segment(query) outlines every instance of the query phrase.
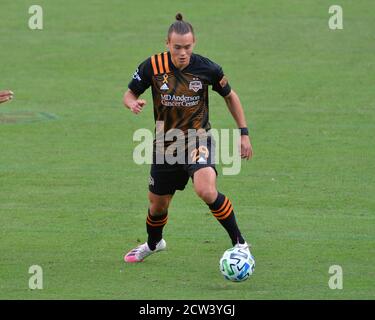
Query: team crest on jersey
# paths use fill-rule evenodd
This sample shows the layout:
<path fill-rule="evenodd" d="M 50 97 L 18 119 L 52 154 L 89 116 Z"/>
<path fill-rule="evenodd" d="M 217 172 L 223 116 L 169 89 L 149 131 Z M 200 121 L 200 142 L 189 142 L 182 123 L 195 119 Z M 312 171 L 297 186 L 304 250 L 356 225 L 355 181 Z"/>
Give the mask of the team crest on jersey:
<path fill-rule="evenodd" d="M 200 81 L 191 81 L 189 84 L 189 89 L 194 91 L 195 92 L 200 91 L 198 90 L 202 89 L 202 82 Z"/>

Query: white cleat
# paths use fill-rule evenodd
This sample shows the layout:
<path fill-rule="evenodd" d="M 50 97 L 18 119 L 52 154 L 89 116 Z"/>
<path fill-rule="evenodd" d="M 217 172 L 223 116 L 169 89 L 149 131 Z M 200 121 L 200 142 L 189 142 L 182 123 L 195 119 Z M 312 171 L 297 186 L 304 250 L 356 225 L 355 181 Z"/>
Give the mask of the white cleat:
<path fill-rule="evenodd" d="M 146 241 L 145 243 L 140 245 L 133 249 L 125 255 L 124 260 L 125 262 L 130 263 L 141 262 L 148 256 L 154 253 L 161 251 L 166 250 L 166 243 L 164 239 L 161 239 L 157 244 L 155 250 L 151 250 Z"/>
<path fill-rule="evenodd" d="M 238 243 L 233 247 L 238 248 L 244 250 L 248 252 L 251 258 L 252 256 L 253 260 L 254 258 L 250 251 L 251 245 L 246 242 L 243 244 Z"/>
<path fill-rule="evenodd" d="M 250 250 L 251 245 L 250 245 L 246 242 L 243 244 L 238 243 L 233 247 L 237 248 Z"/>

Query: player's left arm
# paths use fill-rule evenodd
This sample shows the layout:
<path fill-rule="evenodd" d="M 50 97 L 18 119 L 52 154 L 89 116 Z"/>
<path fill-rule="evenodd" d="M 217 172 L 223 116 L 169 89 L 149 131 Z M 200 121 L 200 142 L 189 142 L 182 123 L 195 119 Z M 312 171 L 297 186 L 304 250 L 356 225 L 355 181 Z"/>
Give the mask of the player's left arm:
<path fill-rule="evenodd" d="M 238 128 L 247 128 L 246 120 L 243 108 L 238 95 L 232 88 L 230 93 L 224 97 L 226 103 L 228 108 L 234 119 L 237 124 Z M 241 147 L 241 157 L 248 160 L 252 157 L 253 153 L 252 147 L 249 135 L 245 134 L 246 135 L 241 134 L 240 149 Z M 242 131 L 247 131 L 246 129 Z"/>

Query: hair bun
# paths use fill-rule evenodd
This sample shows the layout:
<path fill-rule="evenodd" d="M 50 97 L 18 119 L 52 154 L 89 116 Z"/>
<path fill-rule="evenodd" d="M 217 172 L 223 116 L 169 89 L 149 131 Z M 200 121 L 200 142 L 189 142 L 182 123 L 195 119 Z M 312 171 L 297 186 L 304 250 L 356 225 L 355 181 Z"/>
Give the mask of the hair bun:
<path fill-rule="evenodd" d="M 181 13 L 177 13 L 175 18 L 176 18 L 177 21 L 182 21 L 183 19 L 183 17 Z"/>

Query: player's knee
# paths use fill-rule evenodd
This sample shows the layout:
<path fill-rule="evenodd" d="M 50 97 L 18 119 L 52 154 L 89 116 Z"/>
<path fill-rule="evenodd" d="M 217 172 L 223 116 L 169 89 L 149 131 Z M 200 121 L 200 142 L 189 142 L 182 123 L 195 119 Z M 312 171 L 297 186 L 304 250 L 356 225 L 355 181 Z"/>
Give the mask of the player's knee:
<path fill-rule="evenodd" d="M 211 188 L 203 187 L 201 188 L 196 188 L 196 192 L 199 197 L 204 201 L 207 203 L 212 203 L 216 200 L 217 194 L 216 188 Z"/>
<path fill-rule="evenodd" d="M 166 213 L 168 209 L 169 203 L 168 201 L 157 201 L 159 202 L 150 201 L 150 211 L 151 215 L 162 215 Z"/>

